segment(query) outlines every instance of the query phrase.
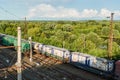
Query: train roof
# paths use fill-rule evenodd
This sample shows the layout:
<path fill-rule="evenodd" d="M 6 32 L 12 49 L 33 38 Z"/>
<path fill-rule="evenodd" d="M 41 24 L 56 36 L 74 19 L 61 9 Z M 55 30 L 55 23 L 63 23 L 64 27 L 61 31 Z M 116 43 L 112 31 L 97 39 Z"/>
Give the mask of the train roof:
<path fill-rule="evenodd" d="M 91 58 L 95 58 L 100 61 L 105 62 L 114 62 L 114 60 L 110 60 L 103 58 L 98 57 L 87 54 L 78 52 L 72 52 L 72 54 L 81 54 L 79 55 Z"/>
<path fill-rule="evenodd" d="M 91 55 L 79 52 L 72 52 L 72 54 L 79 54 L 83 56 L 90 57 L 94 57 L 96 56 L 91 56 Z"/>
<path fill-rule="evenodd" d="M 70 51 L 64 48 L 61 48 L 49 45 L 45 45 L 55 49 L 63 51 Z"/>

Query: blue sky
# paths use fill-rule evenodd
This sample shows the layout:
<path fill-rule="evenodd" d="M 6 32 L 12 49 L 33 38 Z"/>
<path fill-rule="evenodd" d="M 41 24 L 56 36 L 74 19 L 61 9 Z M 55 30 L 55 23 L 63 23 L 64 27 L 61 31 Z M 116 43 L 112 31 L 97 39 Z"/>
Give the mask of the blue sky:
<path fill-rule="evenodd" d="M 120 19 L 120 8 L 119 10 L 120 4 L 119 6 L 120 0 L 0 0 L 0 20 L 21 20 L 25 18 L 23 17 L 27 17 L 28 20 L 72 20 L 93 19 L 106 19 L 107 16 L 110 16 L 110 13 L 113 12 L 115 13 L 114 19 Z"/>

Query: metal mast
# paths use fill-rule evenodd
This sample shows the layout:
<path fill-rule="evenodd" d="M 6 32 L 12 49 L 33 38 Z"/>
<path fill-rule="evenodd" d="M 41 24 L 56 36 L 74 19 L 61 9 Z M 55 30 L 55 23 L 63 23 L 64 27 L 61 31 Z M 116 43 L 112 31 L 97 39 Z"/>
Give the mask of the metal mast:
<path fill-rule="evenodd" d="M 112 48 L 113 36 L 113 17 L 114 13 L 111 13 L 110 28 L 109 34 L 108 45 L 108 58 L 111 59 L 112 59 Z"/>
<path fill-rule="evenodd" d="M 26 40 L 27 38 L 27 21 L 25 16 L 25 21 L 24 32 L 25 36 L 24 34 Z"/>
<path fill-rule="evenodd" d="M 18 27 L 18 50 L 17 63 L 17 80 L 22 80 L 22 72 L 21 65 L 22 67 L 21 62 L 21 27 Z"/>
<path fill-rule="evenodd" d="M 30 49 L 30 62 L 32 62 L 32 41 L 31 37 L 29 37 Z"/>

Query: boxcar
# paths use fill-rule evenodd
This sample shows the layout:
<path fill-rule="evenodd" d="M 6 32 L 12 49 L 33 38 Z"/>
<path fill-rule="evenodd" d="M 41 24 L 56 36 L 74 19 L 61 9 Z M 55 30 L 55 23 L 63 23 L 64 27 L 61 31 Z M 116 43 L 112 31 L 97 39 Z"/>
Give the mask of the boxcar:
<path fill-rule="evenodd" d="M 4 37 L 3 35 L 1 40 L 3 45 L 9 46 L 13 46 L 14 42 L 14 41 L 16 38 L 12 36 L 8 35 L 4 35 Z"/>
<path fill-rule="evenodd" d="M 60 60 L 64 61 L 64 62 L 68 60 L 70 55 L 70 51 L 66 49 L 62 48 L 60 48 L 52 46 L 53 51 L 52 51 L 54 56 L 55 56 Z"/>
<path fill-rule="evenodd" d="M 97 74 L 101 75 L 105 77 L 111 77 L 114 71 L 114 61 L 110 60 L 108 60 L 101 58 L 97 58 L 93 56 L 90 55 L 77 52 L 71 52 L 70 61 L 69 59 L 70 63 L 71 64 L 75 66 L 83 69 L 94 73 Z"/>
<path fill-rule="evenodd" d="M 120 60 L 118 60 L 117 62 L 116 60 L 115 66 L 116 64 L 115 69 L 115 77 L 114 75 L 115 80 L 120 80 Z"/>
<path fill-rule="evenodd" d="M 69 50 L 61 48 L 56 47 L 49 45 L 39 44 L 39 49 L 37 49 L 41 52 L 40 53 L 47 55 L 45 56 L 49 56 L 54 57 L 60 60 L 68 60 L 69 56 L 69 52 L 70 54 Z"/>
<path fill-rule="evenodd" d="M 23 40 L 21 40 L 21 51 L 22 53 L 27 52 L 30 50 L 30 46 L 29 41 Z M 14 46 L 16 46 L 15 49 L 17 50 L 17 40 L 18 39 L 14 40 Z"/>

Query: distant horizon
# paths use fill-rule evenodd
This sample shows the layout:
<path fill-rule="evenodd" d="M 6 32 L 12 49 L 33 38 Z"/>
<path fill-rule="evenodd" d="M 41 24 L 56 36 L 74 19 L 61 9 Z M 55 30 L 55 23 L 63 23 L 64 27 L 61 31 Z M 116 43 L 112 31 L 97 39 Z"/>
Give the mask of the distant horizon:
<path fill-rule="evenodd" d="M 35 19 L 37 20 L 33 19 L 34 20 L 30 19 L 32 20 L 26 20 L 27 21 L 89 21 L 94 19 L 90 19 L 86 20 L 84 19 L 78 20 L 51 20 L 53 19 L 49 20 L 41 20 Z M 24 19 L 22 20 L 0 20 L 1 21 L 25 21 Z M 106 19 L 100 20 L 102 19 L 97 19 L 93 21 L 105 21 L 103 20 L 107 21 L 111 21 L 109 20 L 104 20 Z M 120 20 L 112 20 L 115 21 L 120 21 Z"/>
<path fill-rule="evenodd" d="M 111 11 L 112 12 L 115 13 L 114 18 L 114 20 L 120 20 L 120 8 L 119 10 L 120 4 L 119 6 L 120 0 L 87 0 L 54 0 L 21 0 L 0 0 L 0 20 L 24 20 L 24 17 L 27 17 L 28 20 L 43 20 L 44 17 L 44 20 L 72 20 L 70 19 L 79 20 L 86 20 L 84 19 L 91 20 L 98 19 L 102 20 L 107 18 L 106 17 L 110 16 Z"/>

